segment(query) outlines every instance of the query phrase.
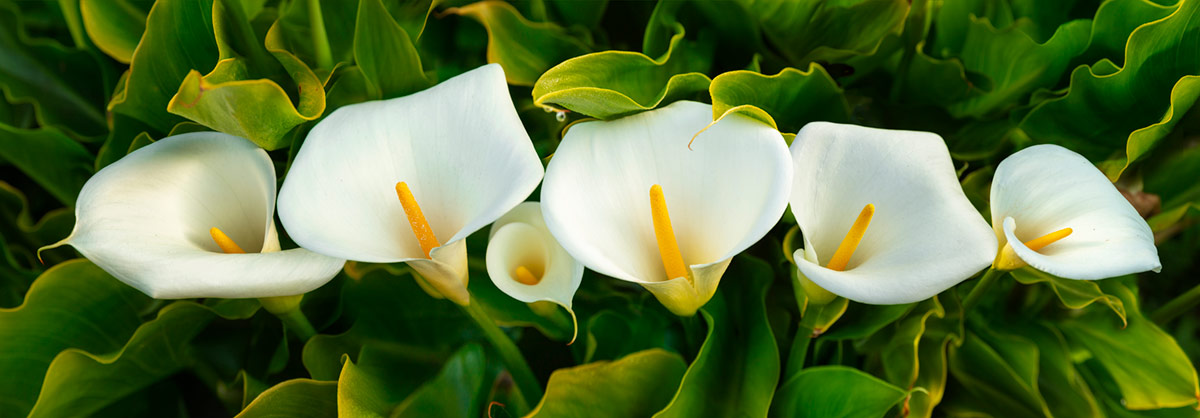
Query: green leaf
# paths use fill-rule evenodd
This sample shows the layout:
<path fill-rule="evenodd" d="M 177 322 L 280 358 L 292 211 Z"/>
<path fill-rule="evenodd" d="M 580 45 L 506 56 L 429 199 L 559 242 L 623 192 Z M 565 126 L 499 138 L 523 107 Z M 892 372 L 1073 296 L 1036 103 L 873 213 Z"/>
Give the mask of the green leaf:
<path fill-rule="evenodd" d="M 242 411 L 236 416 L 237 418 L 284 417 L 327 417 L 334 416 L 338 413 L 337 394 L 337 383 L 316 381 L 308 379 L 292 379 L 271 387 L 262 393 Z"/>
<path fill-rule="evenodd" d="M 116 280 L 86 260 L 75 260 L 60 264 L 46 271 L 34 283 L 21 306 L 13 309 L 0 309 L 0 351 L 7 355 L 0 357 L 0 372 L 5 378 L 0 380 L 0 416 L 25 416 L 32 410 L 52 361 L 61 351 L 71 348 L 102 353 L 119 349 L 140 325 L 139 312 L 149 304 L 150 300 L 138 291 Z"/>
<path fill-rule="evenodd" d="M 1200 96 L 1194 76 L 1200 73 L 1200 56 L 1186 52 L 1200 48 L 1200 4 L 1193 2 L 1181 2 L 1170 16 L 1138 27 L 1130 36 L 1127 45 L 1124 66 L 1115 72 L 1097 71 L 1098 67 L 1081 66 L 1072 73 L 1070 87 L 1065 96 L 1049 100 L 1035 107 L 1024 119 L 1021 126 L 1035 141 L 1061 144 L 1094 160 L 1104 159 L 1114 152 L 1124 149 L 1124 158 L 1108 172 L 1110 179 L 1116 179 L 1128 167 L 1143 157 L 1158 144 Z M 1117 8 L 1107 8 L 1100 11 L 1125 12 Z M 1138 106 L 1127 106 L 1134 101 Z"/>
<path fill-rule="evenodd" d="M 73 205 L 80 190 L 91 175 L 94 157 L 81 145 L 68 137 L 54 127 L 45 127 L 37 129 L 19 129 L 0 123 L 0 159 L 14 165 L 65 205 Z"/>
<path fill-rule="evenodd" d="M 1029 267 L 1015 270 L 1010 273 L 1015 280 L 1022 284 L 1029 285 L 1044 283 L 1052 289 L 1062 304 L 1071 309 L 1081 309 L 1095 302 L 1099 302 L 1107 306 L 1120 318 L 1122 322 L 1126 321 L 1126 311 L 1123 302 L 1116 296 L 1104 293 L 1096 281 L 1063 279 Z"/>
<path fill-rule="evenodd" d="M 708 65 L 694 61 L 678 51 L 684 35 L 681 28 L 675 36 L 667 53 L 657 60 L 636 52 L 620 51 L 604 51 L 570 59 L 547 70 L 535 83 L 532 94 L 536 105 L 562 108 L 600 119 L 612 119 L 650 109 L 703 92 L 709 87 L 710 79 L 701 72 L 707 70 Z"/>
<path fill-rule="evenodd" d="M 83 136 L 98 136 L 105 132 L 105 115 L 100 106 L 104 100 L 108 82 L 109 70 L 98 62 L 95 56 L 85 51 L 69 49 L 55 41 L 47 39 L 33 39 L 28 35 L 24 20 L 30 16 L 23 16 L 15 6 L 6 2 L 0 4 L 0 88 L 13 103 L 32 103 L 36 111 L 37 119 L 42 126 L 55 126 Z"/>
<path fill-rule="evenodd" d="M 461 416 L 465 417 L 479 416 L 482 409 L 480 396 L 484 381 L 485 365 L 484 350 L 477 344 L 468 344 L 454 354 L 436 377 L 419 388 L 394 410 L 390 416 L 395 417 Z M 351 414 L 349 416 L 362 416 Z"/>
<path fill-rule="evenodd" d="M 394 20 L 379 0 L 361 0 L 355 29 L 354 46 L 354 57 L 365 79 L 370 92 L 374 99 L 383 99 L 403 96 L 423 89 L 431 85 L 422 72 L 421 60 L 409 34 Z"/>
<path fill-rule="evenodd" d="M 1082 316 L 1060 322 L 1059 327 L 1071 343 L 1085 348 L 1112 376 L 1120 390 L 1127 408 L 1133 410 L 1154 409 L 1196 405 L 1200 392 L 1196 370 L 1186 354 L 1172 337 L 1142 315 L 1138 308 L 1135 294 L 1116 279 L 1103 280 L 1101 285 L 1106 292 L 1116 295 L 1123 301 L 1127 310 L 1128 326 L 1123 326 L 1109 316 L 1094 311 Z"/>
<path fill-rule="evenodd" d="M 472 303 L 478 302 L 483 309 L 494 321 L 503 326 L 532 326 L 536 328 L 549 338 L 566 343 L 571 341 L 575 331 L 572 319 L 565 309 L 556 309 L 552 315 L 546 316 L 541 315 L 532 310 L 530 304 L 514 299 L 496 287 L 492 280 L 485 278 L 488 272 L 480 270 L 472 270 L 472 276 L 482 278 L 478 280 L 470 280 L 469 287 Z"/>
<path fill-rule="evenodd" d="M 89 37 L 96 47 L 117 61 L 126 64 L 130 62 L 146 27 L 146 12 L 142 10 L 125 0 L 78 0 L 84 27 Z"/>
<path fill-rule="evenodd" d="M 484 0 L 461 7 L 446 9 L 445 13 L 451 13 L 472 18 L 482 24 L 488 33 L 489 39 L 487 53 L 488 63 L 499 63 L 503 68 L 508 84 L 524 86 L 532 86 L 547 69 L 567 59 L 585 54 L 590 51 L 586 43 L 567 30 L 554 23 L 544 22 L 532 22 L 523 17 L 515 7 L 505 2 L 494 0 Z"/>
<path fill-rule="evenodd" d="M 762 416 L 766 414 L 780 375 L 780 355 L 767 318 L 764 300 L 773 270 L 767 263 L 749 256 L 739 256 L 734 259 L 724 276 L 724 281 L 717 294 L 701 311 L 708 325 L 708 334 L 695 359 L 687 371 L 679 390 L 669 405 L 655 417 L 731 416 L 735 415 Z"/>
<path fill-rule="evenodd" d="M 679 355 L 659 349 L 650 349 L 631 354 L 615 361 L 598 361 L 575 367 L 557 370 L 550 376 L 545 396 L 529 417 L 558 417 L 563 416 L 590 417 L 622 416 L 626 417 L 649 416 L 667 404 L 683 376 L 686 366 Z"/>
<path fill-rule="evenodd" d="M 973 401 L 985 406 L 985 410 L 1004 416 L 1049 416 L 1049 410 L 1038 389 L 1038 365 L 1039 347 L 1031 341 L 1018 335 L 1000 333 L 982 326 L 973 326 L 964 337 L 962 346 L 951 347 L 949 369 L 957 381 L 968 393 Z"/>
<path fill-rule="evenodd" d="M 188 301 L 180 301 L 163 308 L 155 319 L 142 324 L 120 351 L 99 354 L 76 348 L 66 350 L 56 356 L 48 368 L 39 398 L 29 417 L 86 416 L 123 397 L 171 375 L 192 363 L 191 347 L 187 345 L 218 313 L 209 307 Z M 241 306 L 229 311 L 236 314 L 229 319 L 243 319 L 249 317 L 258 308 L 255 300 L 241 300 L 236 303 Z"/>
<path fill-rule="evenodd" d="M 1061 333 L 1048 326 L 1040 323 L 1036 325 L 1027 326 L 1020 330 L 1021 334 L 1029 338 L 1037 345 L 1039 369 L 1038 379 L 1040 392 L 1046 401 L 1052 416 L 1101 416 L 1100 408 L 1090 388 L 1077 371 L 1069 347 Z"/>
<path fill-rule="evenodd" d="M 773 0 L 740 0 L 743 5 L 759 22 L 765 35 L 793 65 L 801 67 L 815 61 L 837 62 L 856 56 L 874 54 L 885 35 L 898 34 L 902 28 L 909 9 L 909 2 L 904 0 L 830 0 L 808 1 Z"/>
<path fill-rule="evenodd" d="M 850 108 L 841 89 L 820 64 L 812 63 L 805 72 L 792 68 L 786 68 L 775 75 L 768 76 L 749 71 L 733 71 L 724 73 L 714 78 L 709 88 L 712 99 L 714 121 L 730 113 L 738 113 L 761 121 L 783 132 L 795 133 L 808 122 L 819 121 L 849 122 Z"/>
<path fill-rule="evenodd" d="M 592 315 L 586 322 L 586 332 L 580 336 L 585 345 L 583 363 L 589 363 L 599 360 L 613 360 L 638 351 L 656 347 L 666 346 L 665 335 L 668 324 L 675 318 L 667 318 L 656 311 L 645 311 L 634 313 L 623 313 L 613 310 L 605 310 Z"/>
<path fill-rule="evenodd" d="M 164 0 L 154 4 L 147 17 L 146 30 L 131 60 L 129 71 L 124 83 L 119 85 L 108 106 L 109 111 L 123 114 L 139 120 L 162 132 L 168 131 L 183 119 L 167 111 L 168 104 L 191 71 L 207 71 L 216 65 L 218 56 L 217 44 L 213 35 L 212 0 Z"/>
<path fill-rule="evenodd" d="M 854 417 L 858 418 L 883 417 L 891 407 L 903 400 L 907 394 L 904 390 L 854 368 L 839 366 L 824 366 L 805 369 L 787 381 L 778 391 L 775 402 L 771 406 L 771 416 L 790 417 Z"/>

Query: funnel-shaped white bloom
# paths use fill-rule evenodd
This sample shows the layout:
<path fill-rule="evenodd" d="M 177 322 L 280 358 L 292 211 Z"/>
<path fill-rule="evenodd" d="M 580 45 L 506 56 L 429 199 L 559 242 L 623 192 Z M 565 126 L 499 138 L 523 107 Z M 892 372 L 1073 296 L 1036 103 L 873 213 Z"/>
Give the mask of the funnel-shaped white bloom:
<path fill-rule="evenodd" d="M 998 165 L 991 188 L 991 206 L 993 229 L 1003 251 L 997 259 L 997 268 L 1010 269 L 1025 263 L 1041 271 L 1065 278 L 1090 280 L 1101 279 L 1151 270 L 1158 272 L 1161 268 L 1151 229 L 1132 206 L 1103 174 L 1081 155 L 1057 145 L 1038 145 L 1021 150 L 1008 157 Z M 1034 251 L 1024 243 L 1066 228 L 1072 231 L 1064 237 Z"/>
<path fill-rule="evenodd" d="M 313 128 L 303 144 L 282 187 L 279 206 L 281 220 L 297 244 L 323 254 L 366 262 L 407 262 L 442 295 L 459 304 L 468 304 L 465 237 L 493 222 L 525 199 L 536 187 L 543 174 L 541 163 L 512 103 L 500 65 L 491 64 L 465 73 L 424 91 L 394 99 L 349 105 L 338 109 Z M 405 182 L 439 245 L 426 255 L 397 196 L 397 182 Z"/>
<path fill-rule="evenodd" d="M 550 302 L 564 306 L 574 319 L 572 300 L 581 283 L 584 267 L 576 260 L 554 239 L 546 226 L 539 202 L 524 202 L 496 221 L 492 226 L 486 256 L 488 274 L 495 285 L 506 294 L 525 303 Z"/>
<path fill-rule="evenodd" d="M 266 152 L 244 139 L 212 131 L 171 136 L 144 147 L 101 170 L 86 183 L 77 199 L 75 228 L 69 237 L 54 246 L 68 244 L 113 276 L 157 299 L 205 297 L 240 298 L 300 295 L 326 283 L 342 268 L 344 261 L 300 249 L 281 251 L 274 220 L 276 179 L 272 161 Z M 209 233 L 215 226 L 247 252 L 243 254 L 225 254 Z"/>
<path fill-rule="evenodd" d="M 816 122 L 803 127 L 790 147 L 796 174 L 791 197 L 791 207 L 804 238 L 804 248 L 795 252 L 794 257 L 801 274 L 824 289 L 857 302 L 875 304 L 896 304 L 920 301 L 947 289 L 968 278 L 989 265 L 996 253 L 997 245 L 986 222 L 964 196 L 944 141 L 934 133 L 877 129 L 858 126 Z M 840 271 L 826 267 L 863 208 L 869 204 L 874 205 L 874 215 L 847 265 Z"/>
<path fill-rule="evenodd" d="M 667 107 L 611 121 L 590 121 L 571 126 L 551 161 L 542 190 L 542 206 L 547 226 L 563 247 L 586 266 L 609 276 L 641 284 L 655 295 L 667 308 L 678 315 L 691 316 L 711 298 L 731 258 L 759 240 L 775 225 L 785 209 L 793 171 L 780 132 L 740 115 L 728 116 L 698 135 L 689 150 L 688 145 L 694 135 L 712 122 L 711 105 L 693 102 L 677 102 Z M 651 189 L 660 184 L 675 239 L 681 267 L 689 276 L 669 277 L 652 214 Z"/>

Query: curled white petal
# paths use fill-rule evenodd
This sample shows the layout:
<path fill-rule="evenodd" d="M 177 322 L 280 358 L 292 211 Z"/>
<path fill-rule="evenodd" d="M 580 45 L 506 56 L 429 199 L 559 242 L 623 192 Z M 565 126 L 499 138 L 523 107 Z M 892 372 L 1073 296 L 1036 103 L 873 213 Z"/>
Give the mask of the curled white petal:
<path fill-rule="evenodd" d="M 551 301 L 571 310 L 573 297 L 581 283 L 584 267 L 568 253 L 554 238 L 546 227 L 539 202 L 524 202 L 493 223 L 485 261 L 489 275 L 498 288 L 515 299 L 528 303 L 540 301 Z M 538 283 L 531 285 L 520 283 L 512 276 L 519 265 L 541 273 Z"/>
<path fill-rule="evenodd" d="M 316 252 L 354 260 L 373 262 L 428 261 L 409 225 L 394 188 L 398 182 L 406 182 L 439 242 L 444 246 L 460 241 L 498 218 L 527 197 L 535 189 L 543 174 L 541 163 L 511 101 L 501 68 L 494 63 L 465 73 L 426 90 L 400 98 L 349 105 L 338 109 L 313 128 L 302 146 L 282 187 L 279 206 L 281 220 L 295 242 Z M 465 263 L 465 259 L 444 262 L 453 266 Z"/>
<path fill-rule="evenodd" d="M 806 125 L 797 135 L 791 147 L 796 174 L 791 197 L 791 207 L 805 240 L 805 252 L 794 257 L 800 272 L 816 284 L 836 294 L 858 302 L 876 304 L 908 303 L 926 299 L 968 278 L 990 264 L 996 253 L 997 244 L 986 222 L 967 200 L 959 183 L 946 146 L 940 137 L 933 133 L 876 129 L 850 125 L 817 122 Z M 874 215 L 859 246 L 843 272 L 824 268 L 860 212 L 868 203 L 875 206 Z"/>
<path fill-rule="evenodd" d="M 992 221 L 996 236 L 1002 244 L 1007 243 L 1022 260 L 1037 269 L 1064 278 L 1093 280 L 1146 271 L 1159 271 L 1161 267 L 1151 230 L 1145 221 L 1103 174 L 1081 155 L 1057 145 L 1037 145 L 1014 153 L 998 165 L 991 189 Z M 1031 250 L 1022 243 L 1064 228 L 1072 228 L 1070 235 L 1037 251 Z"/>
<path fill-rule="evenodd" d="M 274 225 L 275 175 L 269 155 L 248 141 L 222 133 L 202 132 L 169 137 L 142 148 L 100 171 L 85 184 L 77 203 L 75 229 L 65 242 L 119 279 L 155 298 L 221 297 L 234 298 L 280 296 L 302 294 L 327 282 L 340 270 L 345 261 L 298 249 L 281 251 Z M 208 233 L 211 227 L 218 227 L 243 248 L 248 254 L 224 254 Z"/>
<path fill-rule="evenodd" d="M 644 284 L 669 307 L 676 303 L 679 309 L 702 306 L 714 291 L 721 274 L 695 274 L 698 266 L 722 264 L 757 241 L 773 227 L 784 211 L 792 174 L 782 136 L 772 128 L 739 115 L 726 117 L 697 136 L 689 149 L 691 138 L 712 122 L 711 105 L 684 101 L 659 109 L 612 121 L 588 121 L 573 126 L 566 134 L 549 165 L 542 191 L 542 204 L 548 228 L 568 252 L 591 269 L 615 278 Z M 671 287 L 663 267 L 652 226 L 649 191 L 654 184 L 661 185 L 684 262 L 692 267 L 696 282 L 691 290 Z M 682 298 L 697 300 L 677 303 L 669 300 Z"/>

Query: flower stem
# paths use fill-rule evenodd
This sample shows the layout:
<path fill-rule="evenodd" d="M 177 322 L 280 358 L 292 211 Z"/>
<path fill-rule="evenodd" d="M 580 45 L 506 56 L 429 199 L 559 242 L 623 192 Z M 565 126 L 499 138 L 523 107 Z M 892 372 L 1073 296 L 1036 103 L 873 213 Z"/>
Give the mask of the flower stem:
<path fill-rule="evenodd" d="M 962 302 L 962 308 L 964 313 L 969 312 L 984 294 L 987 293 L 997 279 L 1008 272 L 1005 270 L 998 270 L 990 267 L 983 275 L 976 285 Z"/>
<path fill-rule="evenodd" d="M 277 316 L 283 323 L 286 327 L 298 335 L 302 341 L 307 341 L 318 333 L 300 309 L 300 301 L 304 295 L 294 295 L 292 296 L 270 297 L 259 298 L 260 302 L 267 311 Z"/>
<path fill-rule="evenodd" d="M 311 34 L 313 46 L 318 68 L 331 70 L 333 67 L 333 60 L 320 5 L 320 0 L 308 0 L 307 2 Z"/>
<path fill-rule="evenodd" d="M 1185 313 L 1194 308 L 1200 303 L 1200 285 L 1198 285 L 1173 299 L 1153 312 L 1150 317 L 1158 325 L 1164 325 L 1180 315 Z"/>
<path fill-rule="evenodd" d="M 536 405 L 542 395 L 541 387 L 518 348 L 514 343 L 494 322 L 482 309 L 476 301 L 462 307 L 477 324 L 484 333 L 489 341 L 499 354 L 513 377 L 515 383 L 528 405 Z"/>

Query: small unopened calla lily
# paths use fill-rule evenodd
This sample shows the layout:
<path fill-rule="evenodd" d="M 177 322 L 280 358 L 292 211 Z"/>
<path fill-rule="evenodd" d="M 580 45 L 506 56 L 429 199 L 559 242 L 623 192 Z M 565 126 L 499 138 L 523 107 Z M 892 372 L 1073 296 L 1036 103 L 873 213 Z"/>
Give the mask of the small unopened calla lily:
<path fill-rule="evenodd" d="M 964 196 L 944 140 L 934 133 L 878 129 L 817 121 L 802 128 L 790 147 L 796 173 L 791 195 L 791 208 L 803 237 L 803 248 L 795 250 L 793 257 L 810 302 L 827 303 L 837 295 L 863 304 L 897 304 L 914 302 L 929 298 L 967 279 L 990 264 L 998 247 L 985 220 Z"/>
<path fill-rule="evenodd" d="M 547 227 L 569 253 L 585 265 L 603 274 L 642 285 L 675 315 L 691 316 L 712 297 L 732 257 L 758 241 L 776 224 L 786 207 L 792 172 L 783 136 L 773 128 L 739 115 L 728 116 L 704 130 L 712 121 L 711 105 L 684 101 L 670 106 L 611 121 L 588 121 L 571 126 L 548 166 L 541 197 Z M 692 137 L 702 130 L 690 147 Z"/>
<path fill-rule="evenodd" d="M 437 294 L 461 305 L 468 306 L 466 237 L 493 222 L 525 199 L 535 189 L 543 174 L 543 167 L 513 105 L 501 67 L 493 63 L 454 77 L 426 90 L 405 97 L 343 106 L 315 126 L 307 137 L 282 185 L 279 207 L 281 220 L 295 242 L 316 252 L 352 260 L 384 263 L 407 262 Z"/>
<path fill-rule="evenodd" d="M 54 246 L 68 244 L 110 274 L 154 298 L 166 299 L 208 297 L 234 298 L 299 296 L 326 283 L 341 270 L 345 260 L 325 256 L 300 248 L 282 251 L 274 221 L 276 180 L 273 163 L 266 152 L 244 139 L 212 131 L 167 137 L 135 151 L 98 172 L 84 185 L 76 204 L 76 224 L 70 236 Z M 263 304 L 273 311 L 279 310 L 267 300 Z"/>
<path fill-rule="evenodd" d="M 556 241 L 547 228 L 538 202 L 524 202 L 496 221 L 492 226 L 486 256 L 486 264 L 489 277 L 498 288 L 509 296 L 526 303 L 539 315 L 553 317 L 557 310 L 556 305 L 564 307 L 572 317 L 574 331 L 571 343 L 577 334 L 577 324 L 571 301 L 581 283 L 584 267 L 576 260 Z"/>
<path fill-rule="evenodd" d="M 1001 247 L 993 268 L 1000 270 L 1012 270 L 1027 265 L 1052 275 L 1071 279 L 1094 280 L 1147 271 L 1161 271 L 1161 266 L 1151 229 L 1135 209 L 1100 171 L 1083 156 L 1057 145 L 1037 145 L 1022 150 L 1006 158 L 997 166 L 990 192 L 992 222 L 995 236 Z"/>

